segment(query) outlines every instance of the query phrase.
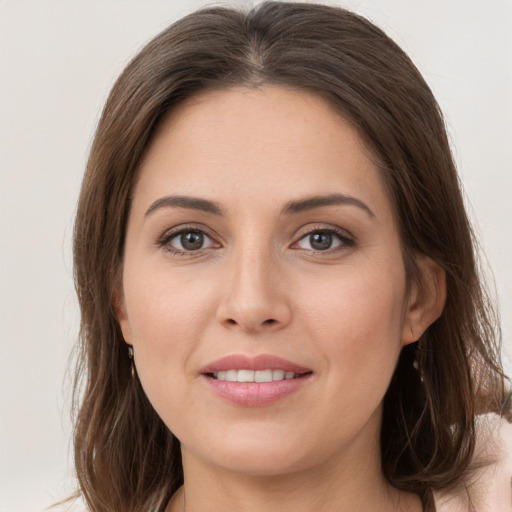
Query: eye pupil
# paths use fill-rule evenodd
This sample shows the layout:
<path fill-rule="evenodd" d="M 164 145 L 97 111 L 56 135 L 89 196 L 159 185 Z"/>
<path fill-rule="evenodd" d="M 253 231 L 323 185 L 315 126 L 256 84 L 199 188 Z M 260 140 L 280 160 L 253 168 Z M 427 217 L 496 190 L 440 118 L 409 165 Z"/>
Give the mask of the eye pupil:
<path fill-rule="evenodd" d="M 312 248 L 316 250 L 325 250 L 330 248 L 332 244 L 332 234 L 325 232 L 317 232 L 310 235 L 310 243 Z"/>
<path fill-rule="evenodd" d="M 195 231 L 188 231 L 190 232 L 185 232 L 181 234 L 180 239 L 181 244 L 184 249 L 189 250 L 196 250 L 201 249 L 204 242 L 204 236 L 201 232 Z"/>

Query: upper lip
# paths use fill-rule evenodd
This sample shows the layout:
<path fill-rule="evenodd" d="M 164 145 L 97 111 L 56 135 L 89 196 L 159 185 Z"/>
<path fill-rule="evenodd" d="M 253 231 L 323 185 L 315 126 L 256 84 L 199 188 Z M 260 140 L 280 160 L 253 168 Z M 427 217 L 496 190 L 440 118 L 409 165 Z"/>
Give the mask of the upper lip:
<path fill-rule="evenodd" d="M 250 356 L 235 354 L 224 357 L 213 362 L 201 369 L 200 373 L 205 374 L 213 374 L 221 371 L 234 370 L 240 370 L 244 369 L 249 370 L 259 371 L 271 369 L 272 370 L 283 370 L 287 372 L 293 372 L 297 374 L 303 374 L 313 371 L 309 368 L 301 366 L 293 362 L 277 356 L 267 354 L 263 354 L 255 356 Z"/>

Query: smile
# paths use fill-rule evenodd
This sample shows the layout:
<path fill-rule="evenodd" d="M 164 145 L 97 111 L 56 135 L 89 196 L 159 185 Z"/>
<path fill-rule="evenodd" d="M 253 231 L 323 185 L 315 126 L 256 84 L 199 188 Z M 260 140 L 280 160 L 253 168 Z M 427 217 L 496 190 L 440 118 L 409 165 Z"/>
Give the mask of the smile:
<path fill-rule="evenodd" d="M 225 371 L 221 371 L 213 373 L 213 377 L 219 381 L 238 382 L 252 382 L 261 383 L 294 379 L 301 375 L 291 371 L 287 371 L 280 369 L 270 369 L 254 371 L 255 370 L 239 369 L 241 370 L 232 369 Z"/>
<path fill-rule="evenodd" d="M 313 371 L 311 369 L 274 355 L 262 354 L 257 356 L 237 355 L 231 355 L 215 361 L 203 368 L 200 372 L 202 378 L 214 395 L 231 404 L 238 407 L 260 407 L 270 405 L 298 392 L 306 386 L 308 382 L 312 382 Z"/>

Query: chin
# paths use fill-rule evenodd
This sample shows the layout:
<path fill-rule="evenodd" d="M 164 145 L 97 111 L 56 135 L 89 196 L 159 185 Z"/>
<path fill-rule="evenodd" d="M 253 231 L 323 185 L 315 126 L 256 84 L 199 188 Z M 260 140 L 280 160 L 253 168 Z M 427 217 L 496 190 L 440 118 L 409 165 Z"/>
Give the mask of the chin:
<path fill-rule="evenodd" d="M 308 446 L 306 436 L 279 435 L 275 432 L 262 431 L 249 435 L 248 433 L 238 436 L 228 433 L 220 439 L 210 438 L 199 444 L 195 443 L 194 457 L 226 471 L 249 476 L 273 476 L 289 474 L 304 470 L 320 462 L 323 447 Z M 186 441 L 182 445 L 182 450 L 188 454 L 192 452 L 186 449 Z"/>
<path fill-rule="evenodd" d="M 305 469 L 311 464 L 307 457 L 297 457 L 296 450 L 294 455 L 291 453 L 272 453 L 262 448 L 257 452 L 250 452 L 240 453 L 239 449 L 231 453 L 225 454 L 217 464 L 228 471 L 242 475 L 267 477 L 289 474 Z"/>

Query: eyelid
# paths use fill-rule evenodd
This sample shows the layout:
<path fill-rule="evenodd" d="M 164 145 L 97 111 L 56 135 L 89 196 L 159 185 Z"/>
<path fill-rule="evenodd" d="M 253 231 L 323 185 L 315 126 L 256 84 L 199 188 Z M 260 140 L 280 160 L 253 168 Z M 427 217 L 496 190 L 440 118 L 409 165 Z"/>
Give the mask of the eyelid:
<path fill-rule="evenodd" d="M 171 240 L 183 233 L 190 232 L 198 232 L 203 234 L 207 238 L 212 241 L 216 248 L 222 247 L 216 236 L 212 234 L 210 230 L 206 226 L 194 224 L 182 224 L 166 230 L 156 241 L 157 246 L 165 249 L 174 254 L 181 255 L 197 255 L 208 249 L 213 247 L 206 247 L 196 250 L 184 250 L 170 246 L 169 244 Z"/>
<path fill-rule="evenodd" d="M 339 239 L 341 243 L 333 248 L 322 251 L 313 249 L 303 249 L 299 247 L 298 249 L 307 250 L 317 253 L 324 253 L 326 254 L 334 252 L 341 249 L 354 246 L 356 242 L 355 237 L 346 230 L 333 225 L 317 224 L 307 229 L 307 231 L 302 233 L 291 246 L 293 249 L 300 241 L 316 232 L 330 233 Z"/>

